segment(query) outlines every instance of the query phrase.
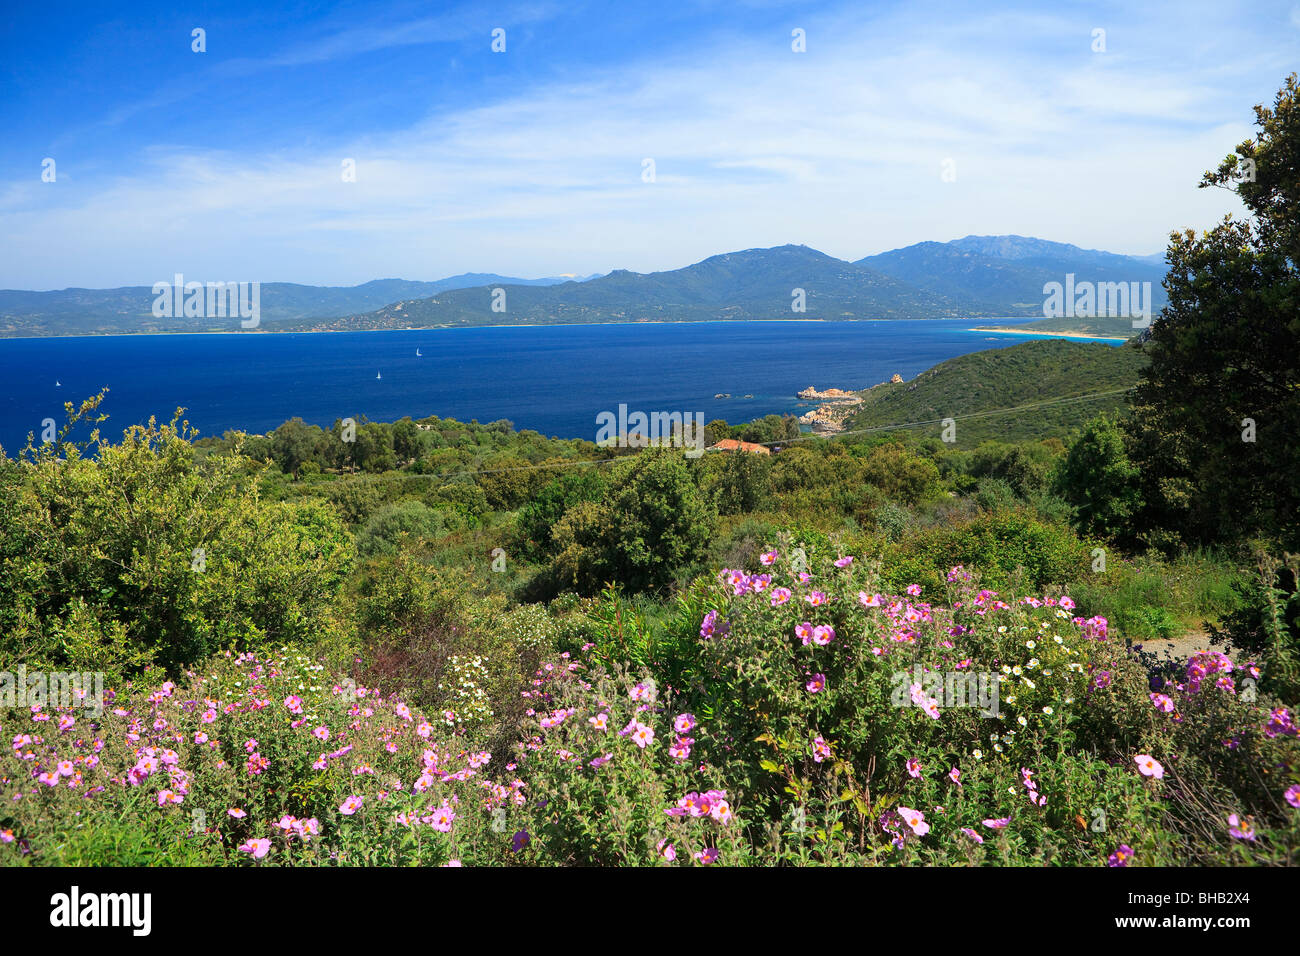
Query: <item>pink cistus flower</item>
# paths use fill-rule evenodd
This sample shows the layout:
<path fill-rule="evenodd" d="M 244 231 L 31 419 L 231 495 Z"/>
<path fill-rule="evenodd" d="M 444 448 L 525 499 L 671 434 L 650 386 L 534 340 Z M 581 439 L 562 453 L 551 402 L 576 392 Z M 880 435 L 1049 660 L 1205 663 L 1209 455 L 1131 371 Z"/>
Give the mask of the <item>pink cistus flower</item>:
<path fill-rule="evenodd" d="M 1233 814 L 1228 817 L 1229 829 L 1229 833 L 1233 838 L 1250 841 L 1256 841 L 1256 835 L 1250 817 L 1243 821 L 1239 818 L 1237 814 Z"/>
<path fill-rule="evenodd" d="M 694 715 L 690 713 L 684 713 L 677 716 L 674 721 L 674 730 L 679 733 L 686 733 L 693 729 L 696 725 L 696 721 Z"/>
<path fill-rule="evenodd" d="M 834 563 L 836 567 L 843 568 L 850 566 L 855 559 L 851 556 L 845 556 L 837 559 Z"/>
<path fill-rule="evenodd" d="M 831 751 L 829 746 L 823 738 L 819 736 L 813 740 L 813 757 L 814 761 L 819 763 L 831 756 Z"/>
<path fill-rule="evenodd" d="M 962 827 L 961 832 L 963 833 L 977 844 L 982 844 L 984 841 L 982 836 L 974 830 L 968 827 Z"/>
<path fill-rule="evenodd" d="M 1164 713 L 1171 713 L 1174 708 L 1174 703 L 1172 699 L 1165 694 L 1157 693 L 1150 693 L 1149 698 L 1156 709 Z"/>
<path fill-rule="evenodd" d="M 986 819 L 982 821 L 983 825 L 991 829 L 1003 829 L 1007 827 L 1010 821 L 1010 817 L 1003 817 L 1005 818 L 991 819 Z"/>
<path fill-rule="evenodd" d="M 819 625 L 813 629 L 812 641 L 815 645 L 822 646 L 826 646 L 834 640 L 836 635 L 834 629 L 829 625 Z"/>
<path fill-rule="evenodd" d="M 906 591 L 907 594 L 913 596 L 920 596 L 922 592 L 921 586 L 918 584 L 912 584 L 907 586 Z"/>
<path fill-rule="evenodd" d="M 356 795 L 349 795 L 338 809 L 341 814 L 349 816 L 355 814 L 363 805 L 363 798 Z"/>
<path fill-rule="evenodd" d="M 430 824 L 432 828 L 441 832 L 450 832 L 454 820 L 456 815 L 449 805 L 445 804 L 434 811 Z"/>
<path fill-rule="evenodd" d="M 806 684 L 806 690 L 811 693 L 817 693 L 825 689 L 826 683 L 826 675 L 818 673 L 814 675 Z"/>
<path fill-rule="evenodd" d="M 704 865 L 711 865 L 719 858 L 719 850 L 715 848 L 708 848 L 702 851 L 698 851 L 694 854 L 694 858 L 699 861 Z"/>
<path fill-rule="evenodd" d="M 826 594 L 818 590 L 813 590 L 803 599 L 813 607 L 822 606 L 828 599 Z"/>
<path fill-rule="evenodd" d="M 296 715 L 302 713 L 302 702 L 300 698 L 295 695 L 290 695 L 284 699 L 284 706 L 292 713 Z"/>
<path fill-rule="evenodd" d="M 1151 756 L 1145 754 L 1135 755 L 1134 759 L 1142 775 L 1162 779 L 1164 772 L 1162 765 Z"/>
<path fill-rule="evenodd" d="M 948 773 L 949 778 L 957 785 L 961 787 L 961 771 L 957 768 L 953 766 Z"/>
<path fill-rule="evenodd" d="M 657 845 L 657 851 L 666 861 L 671 862 L 676 861 L 676 850 L 673 844 L 668 842 L 668 838 L 662 838 Z"/>
<path fill-rule="evenodd" d="M 241 852 L 250 853 L 256 859 L 260 859 L 266 856 L 271 847 L 271 840 L 264 838 L 249 840 L 237 848 Z"/>
<path fill-rule="evenodd" d="M 922 774 L 922 768 L 920 762 L 915 758 L 909 758 L 906 762 L 906 768 L 909 775 L 914 778 L 919 778 Z"/>
<path fill-rule="evenodd" d="M 631 736 L 633 741 L 639 748 L 643 749 L 655 739 L 655 731 L 650 727 L 637 721 L 632 729 Z"/>
<path fill-rule="evenodd" d="M 227 810 L 227 814 L 231 817 L 237 819 L 241 819 L 247 816 L 246 812 L 240 808 L 231 808 Z"/>
<path fill-rule="evenodd" d="M 929 824 L 925 822 L 923 813 L 919 811 L 901 806 L 897 808 L 899 814 L 904 821 L 912 830 L 918 836 L 923 836 L 927 834 L 930 828 Z"/>
<path fill-rule="evenodd" d="M 770 598 L 770 602 L 771 606 L 776 607 L 781 606 L 789 602 L 792 596 L 790 588 L 778 587 L 772 590 Z"/>
<path fill-rule="evenodd" d="M 1284 798 L 1288 804 L 1296 808 L 1300 808 L 1300 783 L 1289 787 L 1284 793 Z"/>
<path fill-rule="evenodd" d="M 713 637 L 716 633 L 718 612 L 714 609 L 705 614 L 699 633 L 702 639 L 708 639 Z"/>
<path fill-rule="evenodd" d="M 1133 858 L 1135 854 L 1131 847 L 1121 844 L 1108 858 L 1107 866 L 1112 867 L 1126 867 L 1129 860 Z"/>
<path fill-rule="evenodd" d="M 810 644 L 813 638 L 814 628 L 811 622 L 805 621 L 795 626 L 795 633 L 800 639 L 802 644 L 806 646 Z"/>
<path fill-rule="evenodd" d="M 779 556 L 778 552 L 774 550 L 762 553 L 759 559 L 761 564 L 765 566 L 770 566 L 775 563 Z"/>

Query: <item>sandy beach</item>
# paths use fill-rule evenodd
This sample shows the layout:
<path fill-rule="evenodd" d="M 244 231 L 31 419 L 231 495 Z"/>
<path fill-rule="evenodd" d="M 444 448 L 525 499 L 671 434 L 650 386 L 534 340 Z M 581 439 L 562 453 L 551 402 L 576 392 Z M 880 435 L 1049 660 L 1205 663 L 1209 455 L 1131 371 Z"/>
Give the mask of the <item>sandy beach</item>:
<path fill-rule="evenodd" d="M 1098 339 L 1117 341 L 1126 341 L 1132 336 L 1110 336 L 1078 331 L 1063 331 L 1057 332 L 1024 330 L 1013 328 L 972 328 L 967 331 L 976 332 L 1002 334 L 1030 335 L 1035 336 Z"/>

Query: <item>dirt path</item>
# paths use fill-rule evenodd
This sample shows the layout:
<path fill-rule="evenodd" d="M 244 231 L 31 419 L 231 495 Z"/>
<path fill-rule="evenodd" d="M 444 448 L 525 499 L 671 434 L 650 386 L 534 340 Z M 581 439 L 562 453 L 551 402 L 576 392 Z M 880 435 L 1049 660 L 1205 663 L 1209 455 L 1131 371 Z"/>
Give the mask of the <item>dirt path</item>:
<path fill-rule="evenodd" d="M 1154 656 L 1158 662 L 1184 661 L 1198 651 L 1211 650 L 1227 651 L 1226 645 L 1220 640 L 1216 642 L 1202 626 L 1172 640 L 1157 639 L 1141 642 L 1144 651 Z"/>

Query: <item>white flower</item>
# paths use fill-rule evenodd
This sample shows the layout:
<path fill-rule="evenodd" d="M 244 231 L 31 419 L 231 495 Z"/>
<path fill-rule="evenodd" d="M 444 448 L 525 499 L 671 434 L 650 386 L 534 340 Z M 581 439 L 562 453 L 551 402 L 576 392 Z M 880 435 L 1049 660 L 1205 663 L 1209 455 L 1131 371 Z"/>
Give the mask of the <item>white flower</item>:
<path fill-rule="evenodd" d="M 1022 726 L 1027 726 L 1027 719 L 1023 716 L 1019 716 L 1017 719 L 1018 723 Z"/>
<path fill-rule="evenodd" d="M 1045 706 L 1041 709 L 1043 713 L 1050 716 L 1053 712 L 1053 708 L 1050 706 Z"/>

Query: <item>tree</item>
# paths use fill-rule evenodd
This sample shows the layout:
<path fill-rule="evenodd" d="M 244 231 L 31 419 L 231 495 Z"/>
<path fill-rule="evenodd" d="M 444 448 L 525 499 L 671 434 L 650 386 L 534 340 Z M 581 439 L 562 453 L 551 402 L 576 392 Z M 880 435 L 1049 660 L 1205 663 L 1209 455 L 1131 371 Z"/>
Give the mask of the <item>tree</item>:
<path fill-rule="evenodd" d="M 304 463 L 312 459 L 322 435 L 322 430 L 317 426 L 309 426 L 299 417 L 295 417 L 276 428 L 271 437 L 271 454 L 281 470 L 297 478 Z"/>
<path fill-rule="evenodd" d="M 554 529 L 552 573 L 559 585 L 592 594 L 609 581 L 633 591 L 665 589 L 676 576 L 704 558 L 716 524 L 717 513 L 696 485 L 680 453 L 669 450 L 644 451 L 616 466 L 606 493 L 599 503 L 581 502 L 566 512 Z"/>
<path fill-rule="evenodd" d="M 1252 537 L 1271 539 L 1292 550 L 1300 546 L 1300 469 L 1296 468 L 1295 449 L 1300 446 L 1300 177 L 1300 91 L 1293 73 L 1279 92 L 1274 108 L 1255 107 L 1258 133 L 1203 178 L 1199 186 L 1232 188 L 1251 211 L 1251 220 L 1228 218 L 1204 235 L 1173 233 L 1166 257 L 1171 267 L 1164 283 L 1170 302 L 1150 330 L 1146 347 L 1151 361 L 1133 398 L 1134 414 L 1126 428 L 1129 454 L 1141 473 L 1141 530 L 1153 541 L 1173 530 L 1186 540 L 1204 543 L 1240 541 Z"/>
<path fill-rule="evenodd" d="M 733 452 L 713 453 L 709 456 L 721 460 L 708 463 L 715 466 L 708 485 L 721 515 L 734 515 L 757 511 L 767 499 L 771 486 L 770 476 L 771 462 L 769 456 L 738 450 Z"/>
<path fill-rule="evenodd" d="M 552 539 L 554 527 L 571 507 L 580 502 L 597 502 L 602 498 L 606 489 L 605 477 L 598 466 L 577 466 L 552 480 L 520 511 L 518 523 L 524 553 L 530 557 L 538 558 L 552 553 Z"/>
<path fill-rule="evenodd" d="M 935 497 L 940 493 L 939 472 L 937 467 L 930 461 L 913 454 L 900 445 L 892 444 L 875 448 L 863 463 L 863 480 L 880 489 L 892 500 L 914 506 L 924 500 Z"/>
<path fill-rule="evenodd" d="M 1125 449 L 1123 433 L 1111 418 L 1101 415 L 1089 422 L 1073 444 L 1053 477 L 1053 490 L 1075 509 L 1077 525 L 1083 530 L 1109 538 L 1131 540 L 1132 518 L 1139 505 L 1138 471 L 1130 462 Z"/>
<path fill-rule="evenodd" d="M 420 431 L 418 427 L 408 416 L 394 423 L 392 427 L 392 443 L 394 451 L 398 459 L 403 462 L 417 458 L 420 452 Z"/>

